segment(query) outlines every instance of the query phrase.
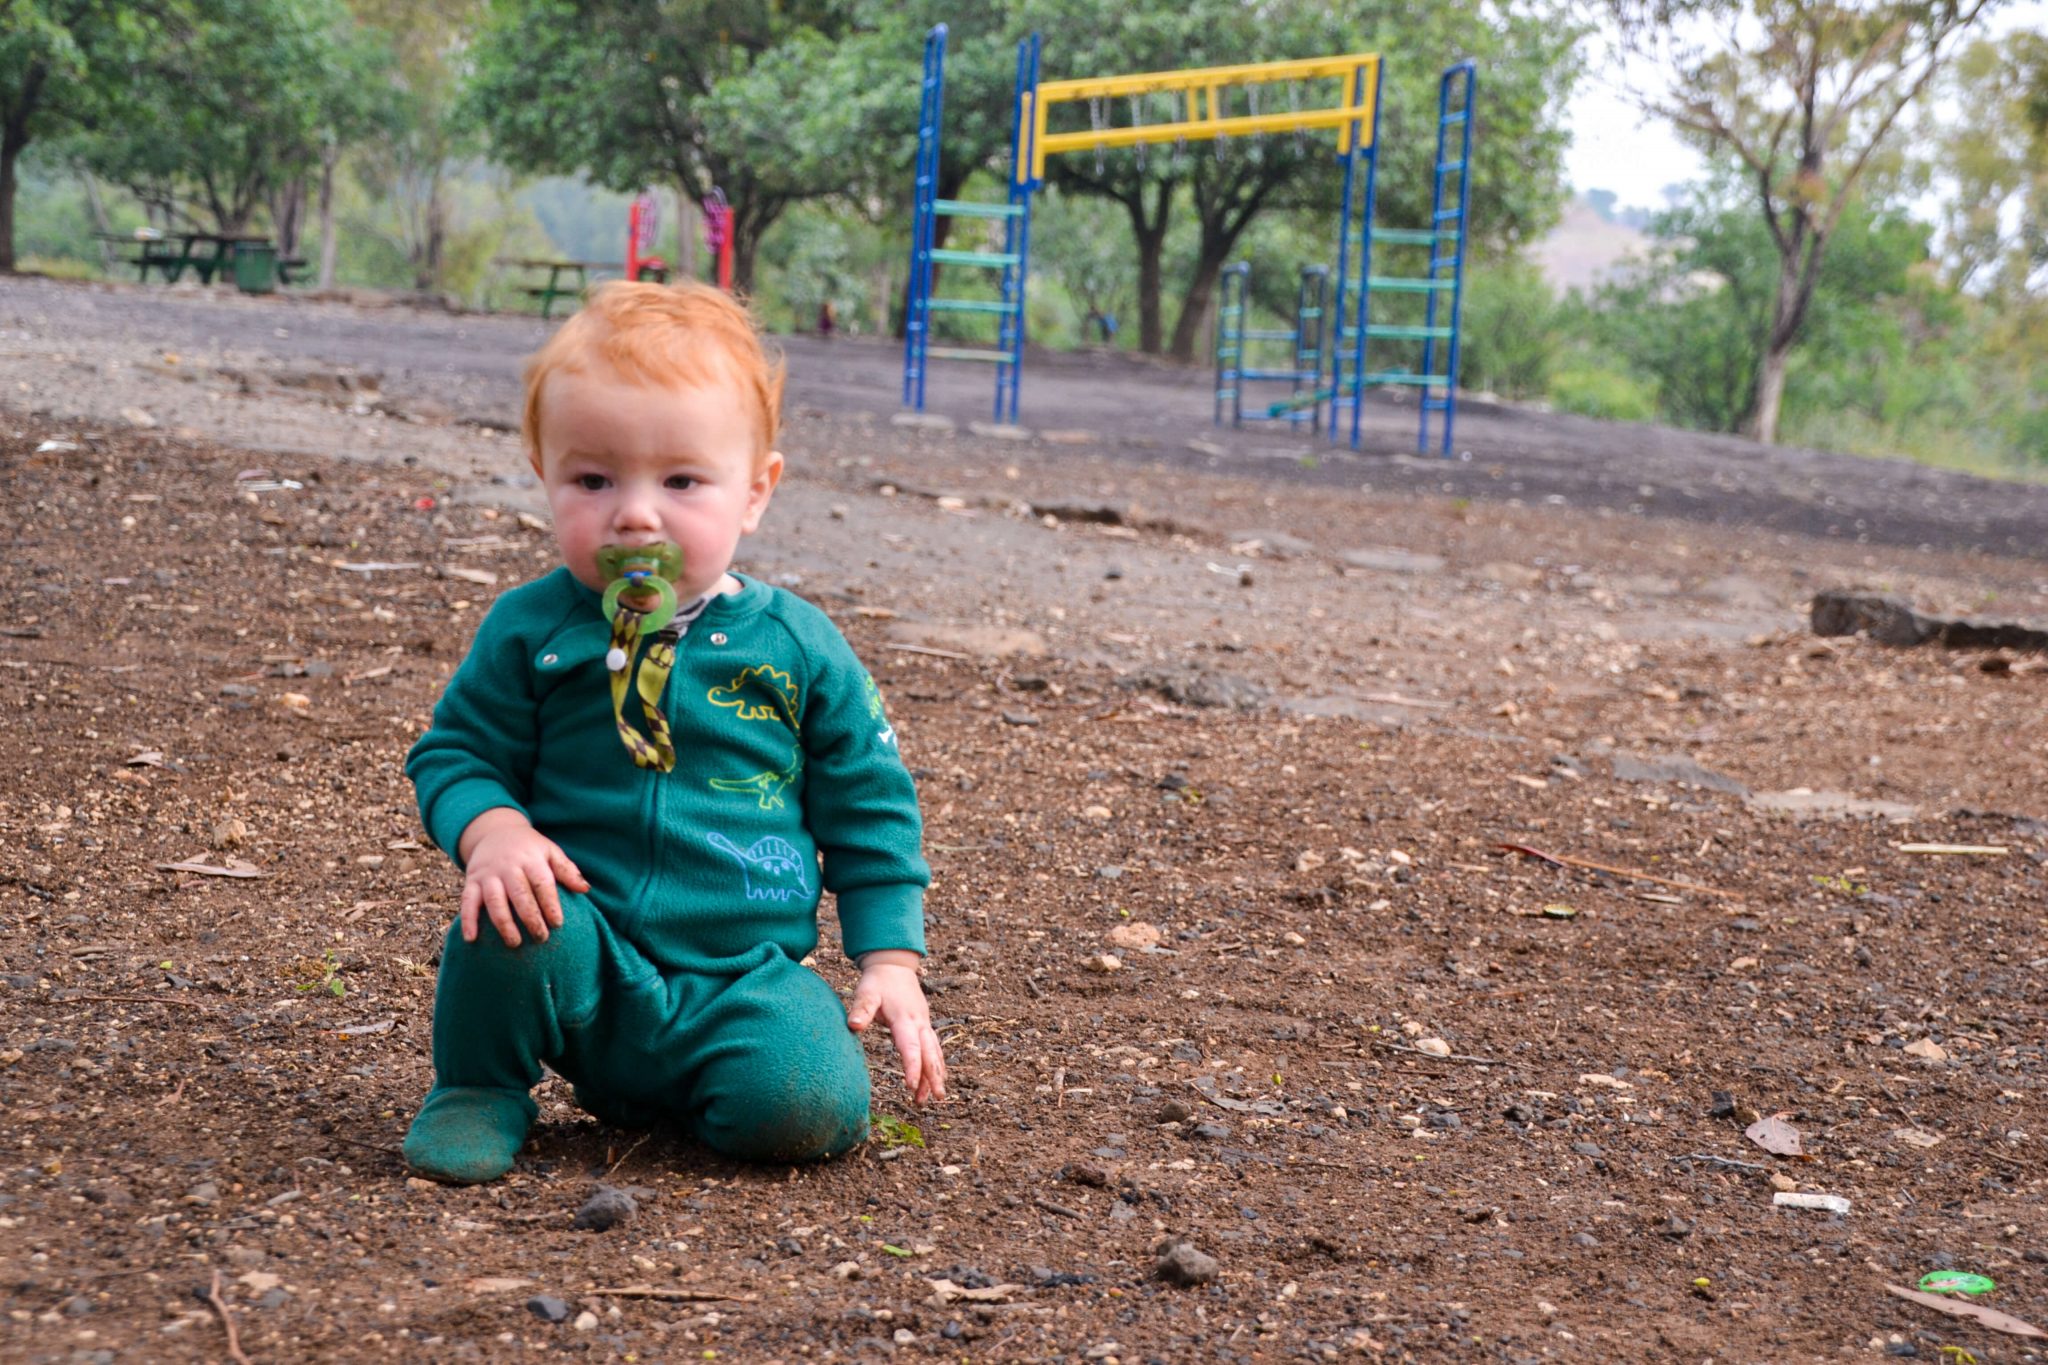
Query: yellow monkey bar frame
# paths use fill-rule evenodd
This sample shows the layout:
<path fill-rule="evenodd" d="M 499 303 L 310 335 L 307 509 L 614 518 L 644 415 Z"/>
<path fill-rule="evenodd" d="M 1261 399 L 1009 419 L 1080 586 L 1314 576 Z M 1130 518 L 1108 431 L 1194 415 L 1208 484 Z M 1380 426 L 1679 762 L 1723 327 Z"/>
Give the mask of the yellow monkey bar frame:
<path fill-rule="evenodd" d="M 1379 54 L 1361 54 L 1047 82 L 1021 91 L 1013 175 L 1017 186 L 1034 188 L 1043 181 L 1046 156 L 1064 152 L 1333 128 L 1338 131 L 1337 155 L 1349 155 L 1357 138 L 1361 149 L 1370 147 L 1379 81 Z M 1187 117 L 1179 122 L 1047 133 L 1047 111 L 1055 104 L 1162 93 L 1185 93 Z M 1224 115 L 1226 88 L 1333 77 L 1341 79 L 1341 98 L 1335 106 L 1264 114 Z"/>

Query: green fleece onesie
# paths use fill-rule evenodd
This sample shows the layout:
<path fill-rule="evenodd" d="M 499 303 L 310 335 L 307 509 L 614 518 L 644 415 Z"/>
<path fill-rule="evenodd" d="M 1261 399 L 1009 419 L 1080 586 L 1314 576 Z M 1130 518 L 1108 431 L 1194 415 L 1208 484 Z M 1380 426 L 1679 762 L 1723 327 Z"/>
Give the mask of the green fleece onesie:
<path fill-rule="evenodd" d="M 615 729 L 605 659 L 611 636 L 597 594 L 560 569 L 497 600 L 406 762 L 428 834 L 451 857 L 468 823 L 497 806 L 518 809 L 575 862 L 591 885 L 588 894 L 559 892 L 565 923 L 545 941 L 508 949 L 487 923 L 473 944 L 449 929 L 437 984 L 433 1032 L 434 1085 L 403 1146 L 413 1167 L 450 1180 L 487 1181 L 508 1170 L 538 1110 L 528 1094 L 546 1064 L 571 1081 L 586 1109 L 624 1125 L 678 1119 L 716 1150 L 755 1160 L 799 1160 L 835 1155 L 865 1136 L 870 1086 L 862 1050 L 831 987 L 800 963 L 816 946 L 819 892 L 834 892 L 848 957 L 884 948 L 924 952 L 922 898 L 929 881 L 915 791 L 874 683 L 825 614 L 796 596 L 743 577 L 739 593 L 714 598 L 683 636 L 662 702 L 678 757 L 670 773 L 636 767 Z"/>

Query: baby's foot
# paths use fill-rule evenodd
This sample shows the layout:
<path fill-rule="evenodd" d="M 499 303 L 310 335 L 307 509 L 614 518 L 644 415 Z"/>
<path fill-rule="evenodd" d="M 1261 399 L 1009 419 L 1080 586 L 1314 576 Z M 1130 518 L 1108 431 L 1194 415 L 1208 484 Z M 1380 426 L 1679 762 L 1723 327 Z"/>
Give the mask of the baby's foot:
<path fill-rule="evenodd" d="M 414 1170 L 427 1177 L 459 1184 L 488 1182 L 505 1174 L 511 1167 L 537 1115 L 537 1106 L 527 1093 L 505 1089 L 453 1086 L 432 1091 L 412 1124 L 402 1146 L 404 1158 Z"/>

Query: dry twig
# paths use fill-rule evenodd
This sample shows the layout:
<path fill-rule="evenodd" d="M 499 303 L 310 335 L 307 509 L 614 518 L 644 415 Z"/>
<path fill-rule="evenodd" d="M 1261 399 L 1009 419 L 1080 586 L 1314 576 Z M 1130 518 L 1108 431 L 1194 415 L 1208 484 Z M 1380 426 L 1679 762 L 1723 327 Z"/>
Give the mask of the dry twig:
<path fill-rule="evenodd" d="M 212 1273 L 212 1279 L 207 1301 L 217 1312 L 223 1323 L 227 1338 L 227 1348 L 230 1358 L 239 1365 L 253 1365 L 240 1347 L 237 1329 L 229 1308 L 220 1295 L 221 1279 L 220 1271 L 216 1267 Z"/>
<path fill-rule="evenodd" d="M 590 1289 L 583 1292 L 596 1296 L 633 1299 L 644 1299 L 674 1302 L 758 1302 L 758 1295 L 733 1293 L 721 1291 L 632 1285 L 628 1286 Z"/>
<path fill-rule="evenodd" d="M 1074 1209 L 1039 1196 L 1034 1196 L 1033 1203 L 1037 1208 L 1060 1217 L 1076 1220 L 1085 1220 L 1085 1215 Z"/>
<path fill-rule="evenodd" d="M 113 994 L 68 994 L 58 997 L 52 997 L 52 1003 L 92 1002 L 152 1004 L 205 1011 L 211 1007 L 208 1003 L 186 1001 L 160 996 Z"/>
<path fill-rule="evenodd" d="M 1764 1173 L 1770 1170 L 1768 1166 L 1705 1153 L 1692 1153 L 1668 1158 L 1671 1163 L 1694 1161 L 1755 1173 Z"/>
<path fill-rule="evenodd" d="M 1549 853 L 1522 844 L 1501 843 L 1498 848 L 1558 866 L 1594 871 L 1705 895 L 1737 900 L 1742 900 L 1741 894 L 1692 883 L 1663 878 L 1634 869 Z"/>

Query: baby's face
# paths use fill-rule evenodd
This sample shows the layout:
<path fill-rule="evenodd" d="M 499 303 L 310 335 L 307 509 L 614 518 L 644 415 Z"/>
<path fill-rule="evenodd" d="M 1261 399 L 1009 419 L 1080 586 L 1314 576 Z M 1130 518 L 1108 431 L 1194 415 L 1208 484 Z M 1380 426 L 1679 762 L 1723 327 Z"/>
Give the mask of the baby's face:
<path fill-rule="evenodd" d="M 712 589 L 730 567 L 739 538 L 756 529 L 783 470 L 779 452 L 757 460 L 755 419 L 732 384 L 670 389 L 624 382 L 608 366 L 594 362 L 582 373 L 558 372 L 545 381 L 540 418 L 541 477 L 553 512 L 554 528 L 563 562 L 584 585 L 601 591 L 606 585 L 594 562 L 599 548 L 673 542 L 683 551 L 684 569 L 675 591 L 684 602 Z"/>

